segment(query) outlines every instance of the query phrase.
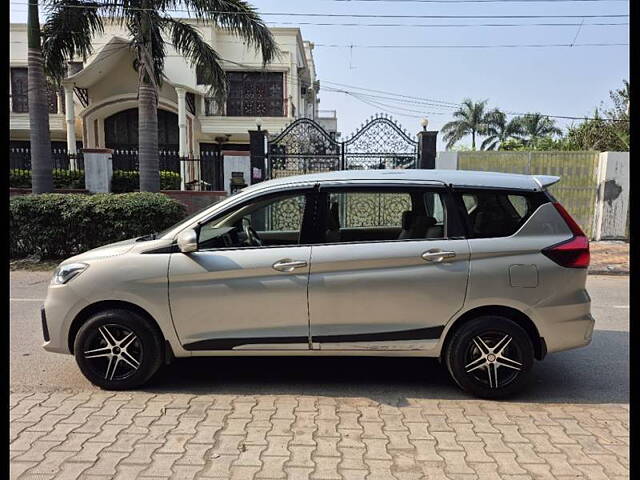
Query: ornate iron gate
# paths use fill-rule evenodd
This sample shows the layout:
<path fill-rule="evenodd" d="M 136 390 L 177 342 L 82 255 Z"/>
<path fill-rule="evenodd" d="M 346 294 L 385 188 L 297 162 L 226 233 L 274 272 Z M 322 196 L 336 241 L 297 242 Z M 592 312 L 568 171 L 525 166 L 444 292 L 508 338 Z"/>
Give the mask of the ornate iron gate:
<path fill-rule="evenodd" d="M 314 172 L 339 170 L 342 159 L 342 144 L 336 141 L 315 121 L 305 118 L 300 118 L 287 126 L 281 134 L 268 143 L 268 165 L 270 178 L 302 174 Z"/>
<path fill-rule="evenodd" d="M 298 119 L 285 128 L 283 132 L 268 143 L 268 160 L 269 178 L 325 171 L 352 169 L 377 169 L 418 168 L 418 143 L 390 116 L 378 115 L 373 117 L 344 142 L 338 142 L 315 121 L 305 118 Z"/>
<path fill-rule="evenodd" d="M 343 143 L 344 169 L 380 169 L 417 168 L 418 150 L 418 142 L 412 139 L 407 132 L 403 130 L 397 122 L 390 117 L 379 115 L 372 118 Z"/>

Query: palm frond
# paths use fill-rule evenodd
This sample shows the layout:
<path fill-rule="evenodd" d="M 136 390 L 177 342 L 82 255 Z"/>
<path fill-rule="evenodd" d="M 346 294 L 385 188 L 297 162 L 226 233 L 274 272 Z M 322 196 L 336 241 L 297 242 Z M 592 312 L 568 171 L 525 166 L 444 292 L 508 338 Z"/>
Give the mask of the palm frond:
<path fill-rule="evenodd" d="M 198 19 L 208 20 L 246 40 L 249 45 L 261 51 L 263 64 L 270 63 L 280 55 L 280 51 L 270 29 L 263 22 L 256 9 L 244 0 L 166 0 L 162 3 L 183 6 Z"/>
<path fill-rule="evenodd" d="M 191 62 L 201 74 L 206 84 L 209 85 L 209 95 L 215 98 L 219 102 L 223 100 L 227 92 L 226 76 L 221 64 L 221 59 L 216 51 L 205 41 L 197 30 L 191 25 L 175 19 L 166 18 L 163 22 L 163 28 L 167 30 L 170 34 L 172 43 L 176 50 Z"/>
<path fill-rule="evenodd" d="M 48 13 L 47 20 L 42 29 L 43 42 L 42 47 L 45 72 L 57 85 L 66 75 L 66 62 L 79 56 L 85 59 L 93 52 L 92 40 L 94 35 L 104 31 L 103 19 L 99 16 L 99 9 L 100 3 L 91 1 L 69 0 L 56 0 L 50 2 L 47 9 Z"/>

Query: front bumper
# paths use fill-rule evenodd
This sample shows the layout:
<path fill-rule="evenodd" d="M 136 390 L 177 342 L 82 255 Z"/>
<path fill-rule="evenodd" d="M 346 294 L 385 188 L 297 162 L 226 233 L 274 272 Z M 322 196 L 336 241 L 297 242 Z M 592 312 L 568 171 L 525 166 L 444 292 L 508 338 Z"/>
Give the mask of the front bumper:
<path fill-rule="evenodd" d="M 79 295 L 74 290 L 72 285 L 68 284 L 59 286 L 55 285 L 50 286 L 48 290 L 46 299 L 41 311 L 41 315 L 43 327 L 44 343 L 42 346 L 45 351 L 70 354 L 69 345 L 69 332 L 72 322 L 81 311 L 89 304 Z"/>
<path fill-rule="evenodd" d="M 46 319 L 46 315 L 44 305 L 41 308 L 41 318 L 43 333 L 44 341 L 47 342 L 51 339 L 50 338 Z"/>

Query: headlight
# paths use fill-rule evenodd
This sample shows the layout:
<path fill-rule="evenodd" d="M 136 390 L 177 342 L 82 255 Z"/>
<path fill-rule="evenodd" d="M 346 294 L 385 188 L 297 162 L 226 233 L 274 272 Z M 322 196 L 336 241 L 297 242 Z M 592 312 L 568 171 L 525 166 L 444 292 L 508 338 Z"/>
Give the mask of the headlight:
<path fill-rule="evenodd" d="M 60 285 L 65 284 L 88 268 L 89 265 L 84 263 L 74 263 L 60 266 L 59 266 L 54 273 L 51 283 L 53 285 Z"/>

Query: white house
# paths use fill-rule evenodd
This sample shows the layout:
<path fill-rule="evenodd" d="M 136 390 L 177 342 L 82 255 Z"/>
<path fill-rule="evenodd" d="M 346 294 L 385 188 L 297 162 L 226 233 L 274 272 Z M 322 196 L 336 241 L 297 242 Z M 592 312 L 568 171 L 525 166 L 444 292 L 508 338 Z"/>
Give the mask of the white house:
<path fill-rule="evenodd" d="M 303 39 L 299 28 L 271 28 L 283 54 L 263 69 L 260 55 L 234 35 L 208 24 L 192 19 L 183 19 L 198 28 L 202 35 L 219 53 L 229 81 L 229 92 L 225 105 L 219 105 L 207 98 L 207 87 L 200 84 L 196 70 L 168 44 L 165 66 L 166 79 L 161 88 L 159 98 L 159 145 L 163 153 L 180 158 L 198 158 L 215 155 L 221 159 L 228 151 L 237 156 L 249 150 L 249 130 L 256 130 L 256 118 L 261 118 L 261 128 L 275 135 L 295 118 L 306 117 L 318 120 L 318 94 L 319 87 L 313 57 L 313 43 Z M 50 91 L 50 126 L 53 149 L 65 153 L 76 153 L 79 148 L 114 148 L 114 158 L 123 152 L 137 152 L 137 73 L 132 69 L 133 57 L 127 46 L 127 31 L 114 23 L 109 23 L 103 34 L 94 38 L 94 54 L 84 61 L 78 59 L 70 64 L 70 74 L 63 82 L 64 87 L 60 92 Z M 27 91 L 27 24 L 10 24 L 10 136 L 12 151 L 19 147 L 28 148 L 29 130 Z"/>

